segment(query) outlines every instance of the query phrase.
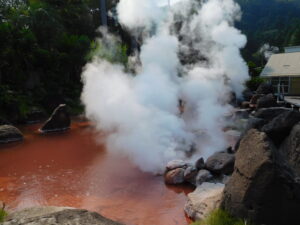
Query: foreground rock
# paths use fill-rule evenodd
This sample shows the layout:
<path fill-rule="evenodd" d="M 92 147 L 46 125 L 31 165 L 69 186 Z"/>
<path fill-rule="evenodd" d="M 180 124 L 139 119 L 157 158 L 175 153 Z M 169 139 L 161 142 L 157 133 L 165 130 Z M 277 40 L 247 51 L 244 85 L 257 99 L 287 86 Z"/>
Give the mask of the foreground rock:
<path fill-rule="evenodd" d="M 233 172 L 235 157 L 233 154 L 231 154 L 223 152 L 213 154 L 211 157 L 210 156 L 207 160 L 205 165 L 206 169 L 214 173 L 221 174 L 225 174 L 227 175 L 232 173 Z"/>
<path fill-rule="evenodd" d="M 15 127 L 10 125 L 1 125 L 0 128 L 0 144 L 10 143 L 12 142 L 21 141 L 23 140 L 23 136 L 21 132 Z"/>
<path fill-rule="evenodd" d="M 65 131 L 69 129 L 70 129 L 71 121 L 69 113 L 67 111 L 66 105 L 62 104 L 55 109 L 51 116 L 42 127 L 41 129 L 40 127 L 40 131 L 44 133 L 56 132 Z"/>
<path fill-rule="evenodd" d="M 300 203 L 300 185 L 296 180 L 295 175 L 289 165 L 285 160 L 272 142 L 265 133 L 252 129 L 247 134 L 242 140 L 236 155 L 235 167 L 233 175 L 226 184 L 221 206 L 235 216 L 242 218 L 246 218 L 257 224 L 274 225 L 297 225 Z"/>
<path fill-rule="evenodd" d="M 95 212 L 90 212 L 86 210 L 58 207 L 37 207 L 23 210 L 19 212 L 14 213 L 10 215 L 7 221 L 1 225 L 121 225 L 121 224 L 108 219 Z"/>
<path fill-rule="evenodd" d="M 202 185 L 198 186 L 196 190 L 188 195 L 188 199 L 186 204 L 185 205 L 184 209 L 187 215 L 194 220 L 201 220 L 208 216 L 211 212 L 217 208 L 219 208 L 224 188 L 224 184 L 216 183 L 218 184 L 208 183 L 203 183 Z"/>

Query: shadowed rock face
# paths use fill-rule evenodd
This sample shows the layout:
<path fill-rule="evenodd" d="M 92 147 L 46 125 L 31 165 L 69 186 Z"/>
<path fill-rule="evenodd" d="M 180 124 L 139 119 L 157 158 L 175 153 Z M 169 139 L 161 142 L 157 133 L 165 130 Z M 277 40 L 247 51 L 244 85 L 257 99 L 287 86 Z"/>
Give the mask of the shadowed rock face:
<path fill-rule="evenodd" d="M 252 129 L 246 135 L 242 140 L 236 155 L 235 167 L 233 175 L 225 186 L 223 198 L 221 206 L 235 216 L 252 220 L 255 224 L 276 225 L 297 225 L 300 203 L 300 184 L 296 181 L 294 172 L 282 155 L 265 133 Z"/>
<path fill-rule="evenodd" d="M 40 129 L 41 132 L 44 133 L 56 132 L 65 131 L 69 129 L 71 124 L 71 121 L 69 113 L 67 111 L 66 106 L 65 104 L 61 104 L 55 109 L 51 116 Z"/>
<path fill-rule="evenodd" d="M 21 141 L 23 140 L 23 136 L 21 132 L 15 127 L 10 125 L 1 125 L 0 128 L 0 144 L 3 144 L 12 142 Z"/>
<path fill-rule="evenodd" d="M 4 222 L 3 225 L 72 225 L 122 225 L 121 223 L 115 222 L 104 217 L 99 214 L 94 212 L 90 212 L 86 210 L 73 209 L 69 208 L 47 207 L 42 207 L 38 208 L 32 208 L 24 210 L 20 212 L 14 213 L 8 221 Z"/>

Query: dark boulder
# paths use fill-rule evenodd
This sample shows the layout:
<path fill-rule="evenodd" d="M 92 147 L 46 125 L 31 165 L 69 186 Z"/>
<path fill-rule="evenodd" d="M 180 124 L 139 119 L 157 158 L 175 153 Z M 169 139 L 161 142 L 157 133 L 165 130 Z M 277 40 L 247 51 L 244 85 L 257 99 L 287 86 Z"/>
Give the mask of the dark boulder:
<path fill-rule="evenodd" d="M 293 171 L 286 165 L 275 146 L 265 133 L 252 129 L 247 134 L 243 139 L 236 154 L 236 158 L 234 172 L 228 182 L 226 183 L 221 206 L 231 214 L 238 217 L 248 219 L 256 224 L 275 225 L 297 225 L 300 205 L 300 184 L 295 181 Z"/>
<path fill-rule="evenodd" d="M 261 97 L 257 100 L 257 106 L 258 110 L 260 108 L 266 108 L 273 107 L 277 106 L 277 102 L 273 94 L 269 94 L 265 95 Z"/>
<path fill-rule="evenodd" d="M 256 94 L 254 95 L 253 95 L 250 101 L 250 106 L 256 105 L 259 99 L 260 98 L 264 95 Z"/>
<path fill-rule="evenodd" d="M 262 108 L 258 110 L 254 113 L 253 112 L 253 116 L 258 118 L 263 119 L 267 121 L 270 121 L 276 117 L 280 114 L 284 112 L 290 111 L 292 110 L 287 108 L 281 107 L 272 107 L 270 108 Z"/>
<path fill-rule="evenodd" d="M 172 184 L 170 185 L 176 184 L 180 184 L 184 183 L 185 179 L 184 180 L 184 175 L 185 169 L 181 168 L 177 168 L 173 170 L 171 170 L 165 173 L 164 177 L 166 185 L 167 184 Z"/>
<path fill-rule="evenodd" d="M 255 128 L 253 129 L 258 129 L 258 130 L 262 128 L 267 122 L 266 120 L 259 118 L 252 117 L 248 119 L 246 126 L 241 136 L 243 137 L 249 130 Z"/>
<path fill-rule="evenodd" d="M 241 108 L 244 109 L 248 109 L 250 106 L 250 102 L 248 101 L 243 101 L 241 104 Z"/>
<path fill-rule="evenodd" d="M 249 89 L 245 89 L 242 93 L 242 95 L 245 101 L 249 102 L 251 99 L 253 95 L 253 92 Z"/>
<path fill-rule="evenodd" d="M 233 172 L 235 157 L 233 154 L 231 154 L 223 152 L 219 152 L 214 154 L 208 158 L 205 164 L 205 168 L 213 173 L 220 174 L 225 174 L 227 175 L 232 173 Z"/>
<path fill-rule="evenodd" d="M 261 131 L 265 132 L 274 142 L 277 145 L 281 144 L 281 143 L 289 134 L 294 125 L 300 121 L 300 112 L 294 111 L 287 111 L 280 114 L 272 120 L 267 124 L 262 127 Z"/>
<path fill-rule="evenodd" d="M 42 127 L 40 130 L 42 133 L 57 132 L 65 131 L 69 129 L 70 129 L 71 121 L 70 116 L 67 110 L 67 108 L 65 104 L 61 104 L 55 109 L 51 116 Z"/>
<path fill-rule="evenodd" d="M 0 128 L 0 144 L 3 144 L 12 142 L 21 141 L 23 140 L 23 136 L 21 132 L 15 127 L 10 125 L 1 125 Z"/>
<path fill-rule="evenodd" d="M 261 94 L 265 95 L 272 94 L 273 92 L 273 87 L 271 83 L 264 83 L 260 84 L 256 91 L 257 94 Z"/>
<path fill-rule="evenodd" d="M 203 169 L 205 167 L 205 163 L 203 158 L 201 158 L 197 160 L 195 164 L 195 167 L 199 170 Z"/>

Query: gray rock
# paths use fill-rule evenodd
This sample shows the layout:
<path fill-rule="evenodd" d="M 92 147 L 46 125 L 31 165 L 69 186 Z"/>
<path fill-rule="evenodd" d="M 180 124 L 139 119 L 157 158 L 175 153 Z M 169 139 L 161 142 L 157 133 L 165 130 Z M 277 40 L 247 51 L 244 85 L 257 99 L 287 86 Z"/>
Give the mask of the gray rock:
<path fill-rule="evenodd" d="M 176 184 L 180 184 L 184 183 L 185 179 L 184 180 L 184 175 L 185 169 L 181 168 L 178 168 L 171 170 L 165 173 L 164 177 L 166 185 L 167 184 L 172 184 L 170 185 Z"/>
<path fill-rule="evenodd" d="M 291 166 L 297 174 L 298 177 L 300 177 L 300 122 L 293 127 L 293 128 L 290 134 L 282 144 L 280 148 L 281 153 L 285 156 Z"/>
<path fill-rule="evenodd" d="M 235 157 L 233 154 L 231 154 L 223 152 L 219 152 L 214 154 L 208 158 L 205 164 L 205 168 L 210 171 L 214 173 L 221 174 L 225 174 L 227 175 L 232 173 L 233 172 Z"/>
<path fill-rule="evenodd" d="M 195 185 L 196 183 L 196 177 L 198 173 L 197 167 L 196 169 L 194 166 L 189 166 L 184 172 L 184 179 L 185 181 Z"/>
<path fill-rule="evenodd" d="M 295 181 L 293 172 L 286 163 L 281 156 L 275 146 L 265 133 L 252 129 L 247 134 L 242 140 L 236 155 L 235 167 L 234 172 L 225 186 L 224 193 L 221 206 L 231 214 L 241 218 L 247 218 L 255 224 L 276 225 L 297 225 L 300 203 L 300 184 Z"/>
<path fill-rule="evenodd" d="M 86 210 L 75 209 L 59 207 L 40 207 L 36 208 L 32 208 L 23 210 L 12 215 L 10 217 L 6 222 L 2 223 L 2 225 L 121 225 L 121 224 L 108 219 L 95 212 L 90 212 Z"/>
<path fill-rule="evenodd" d="M 40 129 L 41 133 L 59 132 L 65 131 L 69 129 L 70 129 L 71 121 L 69 113 L 68 114 L 66 106 L 65 104 L 61 104 L 56 108 L 50 117 Z"/>
<path fill-rule="evenodd" d="M 21 132 L 16 127 L 9 125 L 1 125 L 0 128 L 0 144 L 4 144 L 12 142 L 21 141 L 23 140 L 23 136 Z"/>
<path fill-rule="evenodd" d="M 274 107 L 277 106 L 277 102 L 273 94 L 269 94 L 265 95 L 261 97 L 257 100 L 257 109 L 264 108 Z"/>
<path fill-rule="evenodd" d="M 199 171 L 196 177 L 196 185 L 198 186 L 205 182 L 211 181 L 214 177 L 211 173 L 210 171 L 203 169 Z"/>
<path fill-rule="evenodd" d="M 198 186 L 196 190 L 188 195 L 188 199 L 186 204 L 185 205 L 184 209 L 187 215 L 194 220 L 201 220 L 208 216 L 212 211 L 218 208 L 219 208 L 222 197 L 222 194 L 224 189 L 224 185 L 219 183 L 215 184 L 211 183 L 203 183 L 202 185 Z"/>
<path fill-rule="evenodd" d="M 166 168 L 167 171 L 173 170 L 179 168 L 185 168 L 187 167 L 187 163 L 182 160 L 173 160 L 169 162 L 168 161 Z"/>
<path fill-rule="evenodd" d="M 267 124 L 262 127 L 261 131 L 265 132 L 273 141 L 276 145 L 279 145 L 289 134 L 291 130 L 296 123 L 300 122 L 300 112 L 294 111 L 287 111 L 280 114 L 272 120 Z"/>

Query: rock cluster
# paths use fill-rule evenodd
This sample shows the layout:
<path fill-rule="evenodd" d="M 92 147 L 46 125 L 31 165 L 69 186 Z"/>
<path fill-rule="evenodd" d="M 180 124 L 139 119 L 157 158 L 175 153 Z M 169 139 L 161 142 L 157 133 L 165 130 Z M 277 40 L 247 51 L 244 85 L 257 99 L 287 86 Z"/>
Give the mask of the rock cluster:
<path fill-rule="evenodd" d="M 300 208 L 300 136 L 300 112 L 291 109 L 278 107 L 273 107 L 259 109 L 251 115 L 241 139 L 236 149 L 234 171 L 230 179 L 225 185 L 221 206 L 235 216 L 242 218 L 246 218 L 256 224 L 275 225 L 297 225 L 299 208 Z"/>
<path fill-rule="evenodd" d="M 204 162 L 204 158 L 200 158 L 194 165 L 180 160 L 174 160 L 169 162 L 166 167 L 166 171 L 164 175 L 165 183 L 171 185 L 186 183 L 189 183 L 198 186 L 205 182 L 222 182 L 224 176 L 229 175 L 233 172 L 234 162 L 235 158 L 233 154 L 225 152 L 219 152 L 214 154 L 210 157 Z"/>

